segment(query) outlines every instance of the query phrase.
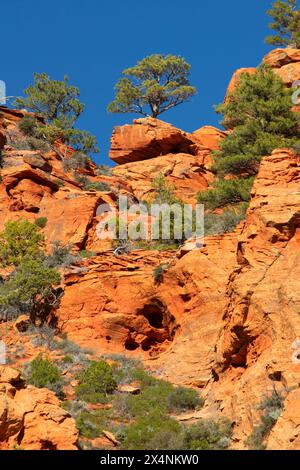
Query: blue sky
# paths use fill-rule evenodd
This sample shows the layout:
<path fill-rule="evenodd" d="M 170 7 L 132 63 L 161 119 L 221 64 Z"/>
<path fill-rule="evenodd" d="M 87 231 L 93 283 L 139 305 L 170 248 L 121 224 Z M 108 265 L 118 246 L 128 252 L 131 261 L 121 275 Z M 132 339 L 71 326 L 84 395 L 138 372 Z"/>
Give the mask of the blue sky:
<path fill-rule="evenodd" d="M 82 100 L 87 106 L 79 122 L 80 128 L 88 130 L 97 136 L 102 153 L 96 156 L 97 163 L 110 164 L 108 156 L 110 138 L 113 126 L 132 122 L 136 115 L 109 115 L 106 111 L 107 104 L 113 99 L 115 83 L 124 69 L 133 65 L 139 60 L 152 53 L 168 53 L 181 55 L 192 65 L 191 82 L 199 91 L 191 102 L 182 105 L 162 115 L 162 119 L 190 132 L 204 125 L 218 125 L 220 118 L 213 110 L 213 105 L 222 101 L 228 83 L 234 70 L 240 67 L 256 66 L 271 48 L 263 43 L 268 31 L 269 18 L 265 12 L 272 5 L 272 0 L 184 0 L 115 0 L 111 1 L 93 0 L 11 0 L 1 4 L 1 32 L 2 37 L 0 78 L 6 82 L 8 95 L 21 95 L 23 90 L 31 83 L 34 72 L 46 72 L 53 78 L 61 80 L 66 73 L 70 78 L 70 82 L 80 88 Z"/>

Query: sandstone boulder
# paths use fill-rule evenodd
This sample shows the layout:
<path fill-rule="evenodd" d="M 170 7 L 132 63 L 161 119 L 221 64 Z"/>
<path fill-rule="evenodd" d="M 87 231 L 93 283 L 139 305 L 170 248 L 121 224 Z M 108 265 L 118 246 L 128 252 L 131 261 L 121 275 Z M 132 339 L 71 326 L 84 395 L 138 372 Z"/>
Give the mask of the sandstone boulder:
<path fill-rule="evenodd" d="M 168 154 L 186 153 L 192 155 L 197 155 L 197 145 L 193 140 L 190 135 L 165 122 L 149 117 L 134 120 L 133 125 L 127 125 L 115 128 L 111 140 L 110 158 L 118 164 L 140 161 Z"/>

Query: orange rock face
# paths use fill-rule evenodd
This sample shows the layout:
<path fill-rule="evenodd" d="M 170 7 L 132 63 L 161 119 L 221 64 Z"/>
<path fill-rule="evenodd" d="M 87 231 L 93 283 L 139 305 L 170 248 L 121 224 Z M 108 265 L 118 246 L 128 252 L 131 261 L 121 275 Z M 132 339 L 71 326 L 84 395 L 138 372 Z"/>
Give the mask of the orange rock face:
<path fill-rule="evenodd" d="M 211 162 L 211 158 L 209 150 L 203 150 L 201 154 L 194 156 L 182 153 L 176 154 L 170 154 L 150 159 L 140 162 L 135 162 L 117 166 L 113 171 L 114 175 L 125 178 L 130 185 L 135 196 L 142 201 L 151 198 L 153 177 L 163 174 L 167 182 L 174 186 L 176 194 L 185 202 L 190 203 L 195 203 L 197 192 L 202 190 L 208 187 L 209 183 L 213 181 L 213 176 L 208 168 Z"/>
<path fill-rule="evenodd" d="M 225 102 L 227 101 L 229 96 L 235 89 L 236 88 L 240 78 L 243 73 L 252 74 L 253 74 L 256 72 L 256 68 L 250 67 L 248 68 L 241 68 L 235 71 L 228 86 L 225 98 Z"/>
<path fill-rule="evenodd" d="M 176 331 L 176 323 L 164 302 L 157 298 L 155 280 L 153 274 L 154 269 L 161 263 L 168 263 L 173 254 L 166 252 L 139 251 L 123 256 L 114 256 L 109 253 L 100 255 L 71 270 L 65 274 L 65 294 L 57 313 L 61 326 L 71 339 L 83 346 L 92 348 L 96 351 L 118 352 L 136 354 L 156 355 L 167 347 L 173 339 Z"/>
<path fill-rule="evenodd" d="M 285 395 L 286 391 L 298 386 L 300 378 L 300 367 L 293 360 L 293 343 L 300 335 L 298 312 L 300 303 L 299 290 L 300 224 L 299 212 L 300 208 L 300 194 L 299 190 L 300 172 L 299 158 L 288 150 L 277 150 L 270 156 L 263 159 L 260 170 L 254 185 L 252 199 L 245 224 L 237 244 L 237 265 L 230 275 L 226 292 L 227 304 L 223 312 L 224 323 L 217 345 L 216 361 L 214 368 L 217 380 L 212 386 L 216 400 L 222 400 L 221 408 L 225 414 L 234 417 L 237 427 L 236 439 L 241 446 L 260 416 L 256 407 L 266 396 L 271 395 L 274 390 Z"/>
<path fill-rule="evenodd" d="M 277 49 L 270 52 L 263 60 L 263 62 L 269 65 L 273 70 L 283 81 L 286 86 L 291 87 L 294 81 L 300 80 L 300 53 L 298 49 L 285 48 L 287 49 Z M 256 68 L 250 67 L 252 68 L 242 68 L 237 70 L 233 75 L 228 87 L 225 99 L 225 103 L 228 98 L 229 94 L 234 91 L 239 81 L 239 79 L 242 73 L 248 73 L 252 74 L 256 72 Z"/>
<path fill-rule="evenodd" d="M 192 136 L 198 140 L 202 145 L 210 150 L 217 150 L 219 149 L 219 145 L 222 139 L 223 139 L 227 136 L 226 132 L 220 130 L 212 126 L 203 126 L 197 130 L 192 133 Z"/>
<path fill-rule="evenodd" d="M 128 125 L 116 128 L 112 136 L 110 158 L 119 164 L 113 171 L 114 175 L 124 179 L 128 182 L 135 196 L 139 199 L 147 199 L 151 194 L 151 186 L 153 179 L 160 174 L 163 174 L 168 182 L 174 185 L 177 194 L 184 202 L 195 203 L 197 193 L 206 188 L 212 182 L 214 177 L 210 170 L 211 164 L 211 151 L 218 149 L 219 141 L 225 137 L 225 133 L 210 126 L 206 126 L 191 134 L 186 133 L 168 124 L 152 118 L 134 120 L 133 125 Z"/>
<path fill-rule="evenodd" d="M 8 449 L 12 450 L 15 446 L 28 450 L 77 450 L 78 432 L 74 421 L 67 412 L 60 407 L 60 403 L 54 393 L 46 389 L 38 389 L 32 386 L 26 386 L 22 380 L 19 372 L 7 366 L 0 366 L 0 450 Z"/>
<path fill-rule="evenodd" d="M 286 49 L 277 49 L 272 51 L 264 58 L 264 62 L 273 68 L 274 72 L 280 77 L 287 86 L 291 86 L 293 82 L 300 79 L 300 53 L 299 49 L 294 49 L 288 48 Z"/>
<path fill-rule="evenodd" d="M 131 162 L 140 161 L 168 154 L 185 153 L 192 155 L 196 155 L 197 151 L 197 146 L 191 137 L 186 133 L 165 122 L 150 117 L 148 118 L 135 119 L 133 125 L 127 125 L 115 128 L 111 140 L 110 158 L 118 164 L 122 164 Z"/>

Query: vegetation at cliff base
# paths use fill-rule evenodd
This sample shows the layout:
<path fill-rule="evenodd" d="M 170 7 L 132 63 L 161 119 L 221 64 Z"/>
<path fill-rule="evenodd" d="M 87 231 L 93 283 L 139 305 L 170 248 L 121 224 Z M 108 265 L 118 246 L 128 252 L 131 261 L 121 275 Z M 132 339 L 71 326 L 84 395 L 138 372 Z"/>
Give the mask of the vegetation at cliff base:
<path fill-rule="evenodd" d="M 169 55 L 153 54 L 141 60 L 133 67 L 127 69 L 122 72 L 123 77 L 118 81 L 115 87 L 116 93 L 114 101 L 109 104 L 108 111 L 112 113 L 135 113 L 156 118 L 161 114 L 189 100 L 196 92 L 196 88 L 190 85 L 189 80 L 190 66 L 181 56 Z"/>
<path fill-rule="evenodd" d="M 27 382 L 32 385 L 39 388 L 47 388 L 55 392 L 58 396 L 63 397 L 62 389 L 63 385 L 63 381 L 62 376 L 57 366 L 50 360 L 40 355 L 33 359 L 30 363 L 27 369 L 26 378 Z"/>
<path fill-rule="evenodd" d="M 140 362 L 121 356 L 114 355 L 95 361 L 87 361 L 76 376 L 79 382 L 76 389 L 76 396 L 74 400 L 64 402 L 64 406 L 74 418 L 80 433 L 80 437 L 86 439 L 93 439 L 101 436 L 104 430 L 111 432 L 119 443 L 116 449 L 143 450 L 226 449 L 231 445 L 232 424 L 227 419 L 205 420 L 200 420 L 194 425 L 183 424 L 176 419 L 177 415 L 194 410 L 198 410 L 203 406 L 204 401 L 196 390 L 181 386 L 176 387 L 169 382 L 155 377 L 141 366 Z M 132 384 L 136 389 L 135 394 L 125 389 Z M 73 367 L 75 372 L 77 364 L 73 362 Z M 64 360 L 62 367 L 66 367 Z M 92 403 L 93 408 L 88 405 Z"/>
<path fill-rule="evenodd" d="M 297 0 L 276 0 L 273 4 L 271 9 L 267 12 L 271 16 L 273 20 L 269 28 L 276 32 L 276 34 L 266 37 L 266 43 L 277 46 L 287 46 L 296 48 L 300 48 L 300 9 L 297 4 Z"/>

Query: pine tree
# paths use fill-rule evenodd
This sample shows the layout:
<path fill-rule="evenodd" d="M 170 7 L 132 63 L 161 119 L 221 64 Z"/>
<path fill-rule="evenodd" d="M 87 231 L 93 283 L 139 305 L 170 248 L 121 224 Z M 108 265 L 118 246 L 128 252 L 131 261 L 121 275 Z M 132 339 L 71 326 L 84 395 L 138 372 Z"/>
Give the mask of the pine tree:
<path fill-rule="evenodd" d="M 292 91 L 286 88 L 280 78 L 276 76 L 270 67 L 263 65 L 257 68 L 256 74 L 243 73 L 236 88 L 232 93 L 227 101 L 216 108 L 218 113 L 223 114 L 223 126 L 232 132 L 220 143 L 220 150 L 215 152 L 213 170 L 218 178 L 211 189 L 198 193 L 198 203 L 205 203 L 206 209 L 211 210 L 221 207 L 231 206 L 249 201 L 252 184 L 259 167 L 260 162 L 263 156 L 268 155 L 276 148 L 285 147 L 293 147 L 300 137 L 297 114 L 291 111 L 292 103 L 291 97 Z"/>
<path fill-rule="evenodd" d="M 287 1 L 278 0 L 273 3 L 272 8 L 267 13 L 273 18 L 273 22 L 270 25 L 270 29 L 277 31 L 277 34 L 267 37 L 265 41 L 269 44 L 279 46 L 289 46 L 297 48 L 300 48 L 300 10 L 297 5 L 297 0 L 285 0 Z"/>
<path fill-rule="evenodd" d="M 196 89 L 189 84 L 189 79 L 190 65 L 180 56 L 154 54 L 145 58 L 139 62 L 133 67 L 123 71 L 123 76 L 117 83 L 115 87 L 116 91 L 115 100 L 108 107 L 108 111 L 114 113 L 137 113 L 146 116 L 150 115 L 156 119 L 162 113 L 188 100 L 196 93 Z"/>
<path fill-rule="evenodd" d="M 44 118 L 47 125 L 43 126 L 38 122 L 32 123 L 31 127 L 25 125 L 23 131 L 27 126 L 27 131 L 31 133 L 34 137 L 43 138 L 51 143 L 60 137 L 68 144 L 74 147 L 75 150 L 89 153 L 98 151 L 97 145 L 95 137 L 86 131 L 78 130 L 75 126 L 77 120 L 84 110 L 84 106 L 79 99 L 80 93 L 78 88 L 69 84 L 69 79 L 65 76 L 63 81 L 53 80 L 45 73 L 34 73 L 34 84 L 29 86 L 24 92 L 26 96 L 25 98 L 20 97 L 15 100 L 14 105 L 17 109 L 25 108 L 33 112 Z"/>

